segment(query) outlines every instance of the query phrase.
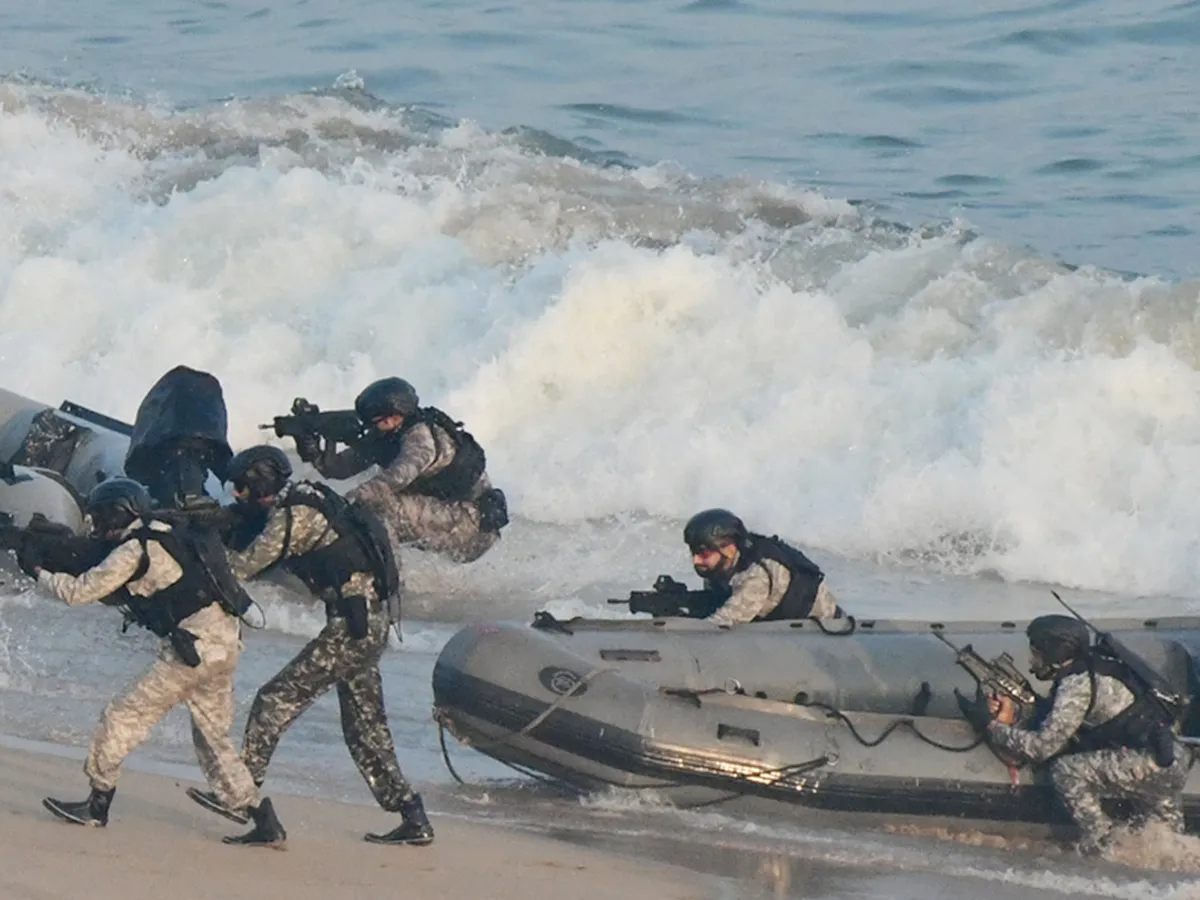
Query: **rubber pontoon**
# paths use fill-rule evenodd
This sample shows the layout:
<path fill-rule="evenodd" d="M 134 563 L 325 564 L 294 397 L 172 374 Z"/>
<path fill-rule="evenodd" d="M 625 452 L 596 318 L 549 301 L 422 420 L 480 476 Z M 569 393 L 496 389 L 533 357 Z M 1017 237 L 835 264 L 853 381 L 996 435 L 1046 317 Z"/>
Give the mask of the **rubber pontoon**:
<path fill-rule="evenodd" d="M 1029 671 L 1024 622 L 952 623 L 833 620 L 759 623 L 728 629 L 689 619 L 556 621 L 541 613 L 532 628 L 479 623 L 460 630 L 442 650 L 433 673 L 434 715 L 459 740 L 500 761 L 589 792 L 605 788 L 655 789 L 661 797 L 684 806 L 751 799 L 890 820 L 1033 825 L 1065 824 L 1067 820 L 1053 798 L 1044 768 L 1011 770 L 980 740 L 958 710 L 954 688 L 973 696 L 976 685 L 935 630 L 991 659 L 1007 652 L 1022 671 Z M 1157 621 L 1105 620 L 1096 624 L 1114 632 L 1175 685 L 1194 696 L 1198 685 L 1194 656 L 1200 648 L 1200 618 L 1176 618 Z M 1200 815 L 1200 774 L 1193 772 L 1185 795 L 1190 819 Z M 1183 732 L 1196 733 L 1191 719 Z"/>

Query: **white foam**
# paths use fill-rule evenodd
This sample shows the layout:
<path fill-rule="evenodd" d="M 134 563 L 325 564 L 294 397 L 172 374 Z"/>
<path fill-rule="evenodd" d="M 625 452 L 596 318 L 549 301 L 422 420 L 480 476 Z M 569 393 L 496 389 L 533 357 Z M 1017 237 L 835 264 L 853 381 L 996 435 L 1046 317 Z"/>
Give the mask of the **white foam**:
<path fill-rule="evenodd" d="M 642 566 L 680 552 L 675 527 L 698 507 L 729 504 L 757 526 L 835 555 L 920 562 L 943 571 L 1049 581 L 1087 588 L 1196 597 L 1200 592 L 1200 514 L 1190 499 L 1200 487 L 1200 391 L 1192 316 L 1197 288 L 1072 270 L 951 227 L 917 234 L 873 226 L 842 201 L 779 185 L 703 181 L 665 166 L 629 172 L 538 154 L 470 123 L 430 127 L 409 111 L 358 108 L 335 96 L 288 97 L 175 113 L 85 95 L 9 84 L 0 89 L 0 163 L 9 211 L 0 227 L 0 358 L 6 387 L 54 403 L 66 397 L 128 420 L 156 377 L 180 362 L 211 371 L 223 381 L 236 446 L 263 439 L 255 426 L 302 394 L 326 407 L 343 406 L 373 377 L 402 373 L 484 440 L 495 482 L 505 488 L 518 523 L 558 528 L 556 543 L 515 548 L 517 525 L 485 560 L 446 577 L 474 596 L 497 581 L 526 596 L 578 594 L 598 573 L 559 566 L 561 547 L 591 540 L 610 582 L 654 576 Z M 669 525 L 655 545 L 635 526 L 647 516 Z"/>

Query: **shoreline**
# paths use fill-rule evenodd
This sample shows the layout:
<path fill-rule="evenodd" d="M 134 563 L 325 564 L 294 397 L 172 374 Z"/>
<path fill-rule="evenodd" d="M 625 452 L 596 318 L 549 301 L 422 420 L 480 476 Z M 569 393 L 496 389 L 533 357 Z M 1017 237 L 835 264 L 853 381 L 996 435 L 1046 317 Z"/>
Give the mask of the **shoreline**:
<path fill-rule="evenodd" d="M 88 786 L 79 764 L 83 751 L 49 754 L 10 746 L 18 742 L 7 738 L 0 747 L 0 819 L 5 820 L 0 895 L 9 900 L 45 900 L 86 895 L 92 900 L 152 900 L 168 894 L 181 900 L 253 897 L 269 882 L 271 895 L 297 900 L 326 900 L 336 892 L 354 897 L 401 890 L 407 897 L 506 900 L 599 900 L 606 898 L 661 900 L 704 900 L 729 895 L 721 880 L 672 865 L 567 842 L 498 824 L 476 823 L 430 813 L 438 838 L 426 848 L 374 846 L 362 840 L 363 832 L 393 827 L 397 818 L 376 808 L 280 793 L 270 794 L 289 834 L 286 851 L 225 846 L 219 838 L 247 830 L 192 803 L 183 788 L 204 783 L 198 778 L 148 772 L 131 765 L 122 772 L 107 829 L 86 828 L 59 821 L 40 805 L 45 795 L 72 800 L 85 798 Z"/>

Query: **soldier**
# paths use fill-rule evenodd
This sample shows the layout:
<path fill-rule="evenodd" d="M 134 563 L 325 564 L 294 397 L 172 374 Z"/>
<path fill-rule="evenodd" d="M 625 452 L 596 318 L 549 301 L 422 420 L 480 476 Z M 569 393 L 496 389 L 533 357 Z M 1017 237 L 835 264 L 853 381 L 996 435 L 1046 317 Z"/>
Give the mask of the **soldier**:
<path fill-rule="evenodd" d="M 508 521 L 506 499 L 502 491 L 492 487 L 485 471 L 485 453 L 473 437 L 445 413 L 433 407 L 420 407 L 417 392 L 406 380 L 394 377 L 376 380 L 359 394 L 354 405 L 359 418 L 372 429 L 366 438 L 338 453 L 333 442 L 322 448 L 318 436 L 296 440 L 300 458 L 313 464 L 326 478 L 346 479 L 377 463 L 382 470 L 348 495 L 370 506 L 387 523 L 397 544 L 415 542 L 419 549 L 437 552 L 459 563 L 477 560 L 500 539 L 500 531 Z"/>
<path fill-rule="evenodd" d="M 1124 797 L 1141 806 L 1148 819 L 1159 820 L 1178 833 L 1183 831 L 1182 792 L 1192 764 L 1192 752 L 1176 739 L 1168 713 L 1124 662 L 1091 646 L 1089 630 L 1080 620 L 1059 614 L 1035 618 L 1026 629 L 1032 657 L 1031 670 L 1038 679 L 1053 682 L 1051 710 L 1036 729 L 1014 727 L 1014 707 L 1008 698 L 992 697 L 985 710 L 978 710 L 976 725 L 984 724 L 990 743 L 1033 763 L 1052 759 L 1050 774 L 1056 793 L 1082 833 L 1076 849 L 1085 856 L 1101 855 L 1111 839 L 1113 822 L 1101 807 L 1101 797 Z"/>
<path fill-rule="evenodd" d="M 242 649 L 238 616 L 246 610 L 235 582 L 218 543 L 214 559 L 184 525 L 174 525 L 153 515 L 145 488 L 128 478 L 114 478 L 95 486 L 86 502 L 96 536 L 113 546 L 103 561 L 77 576 L 43 569 L 36 560 L 26 560 L 41 585 L 72 606 L 98 601 L 124 606 L 128 617 L 162 637 L 157 659 L 128 693 L 107 705 L 93 738 L 84 769 L 92 786 L 88 799 L 76 803 L 46 798 L 43 805 L 58 817 L 80 825 L 105 826 L 123 760 L 173 707 L 182 702 L 188 707 L 197 757 L 208 782 L 223 804 L 256 822 L 257 844 L 281 848 L 287 838 L 268 797 L 263 799 L 228 735 L 234 711 L 233 676 Z"/>
<path fill-rule="evenodd" d="M 246 580 L 281 561 L 326 602 L 327 622 L 321 633 L 257 693 L 247 722 L 242 753 L 256 784 L 261 785 L 282 734 L 319 696 L 336 686 L 345 742 L 359 771 L 383 810 L 401 813 L 402 823 L 389 833 L 365 835 L 373 843 L 427 846 L 435 837 L 421 800 L 401 773 L 385 713 L 379 662 L 386 647 L 390 618 L 385 602 L 399 591 L 398 576 L 385 531 L 369 512 L 350 504 L 325 485 L 301 481 L 289 484 L 292 467 L 280 449 L 264 445 L 241 451 L 229 464 L 228 473 L 239 506 L 252 518 L 258 509 L 270 510 L 263 530 L 243 551 L 230 553 L 231 567 Z M 237 821 L 243 821 L 213 794 L 192 789 L 187 793 L 200 804 Z"/>
<path fill-rule="evenodd" d="M 790 620 L 804 618 L 839 618 L 844 615 L 832 593 L 825 584 L 823 572 L 801 552 L 775 537 L 767 537 L 749 532 L 741 519 L 725 509 L 709 509 L 696 514 L 685 525 L 684 538 L 693 555 L 693 566 L 720 604 L 706 619 L 711 622 L 728 625 L 759 621 Z"/>

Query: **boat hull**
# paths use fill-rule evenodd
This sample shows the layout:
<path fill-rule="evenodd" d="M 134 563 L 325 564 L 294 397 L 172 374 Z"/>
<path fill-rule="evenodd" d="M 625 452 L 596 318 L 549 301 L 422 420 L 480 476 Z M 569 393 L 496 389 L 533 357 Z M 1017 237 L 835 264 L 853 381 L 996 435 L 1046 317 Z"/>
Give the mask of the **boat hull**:
<path fill-rule="evenodd" d="M 654 791 L 664 799 L 684 806 L 725 802 L 790 805 L 858 820 L 1014 827 L 1024 833 L 1068 824 L 1050 789 L 1045 767 L 1012 769 L 979 739 L 958 712 L 952 690 L 974 691 L 974 681 L 954 663 L 954 654 L 918 623 L 879 623 L 857 635 L 838 637 L 772 623 L 722 633 L 704 623 L 663 621 L 638 626 L 575 622 L 569 633 L 491 624 L 469 625 L 454 636 L 439 656 L 433 675 L 435 717 L 463 742 L 496 759 L 590 792 L 613 787 Z M 1121 633 L 1149 657 L 1191 664 L 1182 635 L 1200 636 L 1190 628 L 1141 629 Z M 964 643 L 973 643 L 985 656 L 1016 651 L 1024 640 L 1020 629 L 937 623 Z M 1189 819 L 1200 814 L 1200 776 L 1193 775 L 1186 794 Z"/>

